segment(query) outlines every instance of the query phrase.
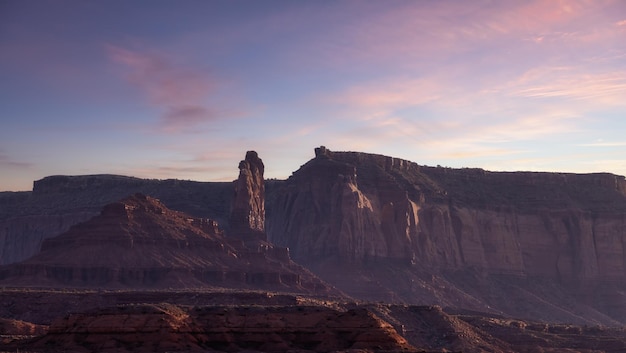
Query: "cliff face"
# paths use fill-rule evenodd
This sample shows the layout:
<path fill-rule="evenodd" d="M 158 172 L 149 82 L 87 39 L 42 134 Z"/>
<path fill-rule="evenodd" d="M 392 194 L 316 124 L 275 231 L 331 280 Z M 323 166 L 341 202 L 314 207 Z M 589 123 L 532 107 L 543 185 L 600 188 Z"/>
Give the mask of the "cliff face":
<path fill-rule="evenodd" d="M 244 237 L 253 234 L 255 239 L 264 239 L 265 195 L 263 176 L 263 163 L 256 153 L 251 151 L 240 164 L 240 175 L 235 183 L 236 197 L 233 199 L 233 182 L 199 182 L 179 180 L 152 180 L 113 175 L 51 176 L 34 182 L 33 192 L 0 192 L 0 265 L 18 262 L 36 254 L 39 250 L 44 239 L 56 236 L 68 230 L 73 225 L 87 220 L 99 214 L 101 208 L 107 204 L 117 201 L 135 193 L 140 193 L 158 198 L 170 209 L 185 212 L 194 217 L 209 218 L 218 222 L 221 228 L 229 233 L 231 223 L 237 227 L 232 233 Z"/>
<path fill-rule="evenodd" d="M 0 194 L 0 237 L 5 262 L 9 254 L 23 254 L 37 250 L 31 237 L 41 227 L 41 234 L 34 242 L 55 235 L 43 231 L 68 227 L 73 221 L 97 212 L 107 198 L 121 193 L 121 198 L 138 190 L 159 197 L 168 208 L 185 211 L 193 217 L 217 219 L 220 225 L 231 225 L 224 230 L 229 240 L 255 245 L 253 253 L 272 248 L 265 240 L 265 233 L 281 254 L 271 255 L 289 259 L 288 246 L 292 257 L 332 284 L 356 298 L 409 303 L 461 307 L 551 321 L 613 324 L 626 322 L 626 183 L 623 177 L 608 174 L 518 173 L 490 172 L 478 169 L 456 169 L 420 166 L 409 161 L 378 155 L 353 152 L 334 152 L 322 147 L 316 150 L 316 156 L 285 181 L 263 181 L 263 163 L 253 151 L 241 163 L 233 200 L 233 183 L 200 183 L 176 181 L 153 181 L 111 176 L 50 177 L 36 183 L 33 194 Z M 269 273 L 246 277 L 253 281 L 284 281 L 274 274 Z"/>
<path fill-rule="evenodd" d="M 44 240 L 40 252 L 27 260 L 0 268 L 0 284 L 12 286 L 82 287 L 117 288 L 190 288 L 212 286 L 246 289 L 286 289 L 297 292 L 328 293 L 333 290 L 310 273 L 290 260 L 288 250 L 261 241 L 251 246 L 239 240 L 225 237 L 215 221 L 208 219 L 192 217 L 184 213 L 170 210 L 156 199 L 140 194 L 135 195 L 105 206 L 99 215 L 86 222 L 75 225 L 68 231 L 58 236 Z"/>
<path fill-rule="evenodd" d="M 223 228 L 228 229 L 229 208 L 232 198 L 232 183 L 206 183 L 177 180 L 150 180 L 111 175 L 89 175 L 87 176 L 52 176 L 36 181 L 32 192 L 0 193 L 0 265 L 18 262 L 36 254 L 39 250 L 44 239 L 56 236 L 68 230 L 73 225 L 87 220 L 99 214 L 104 205 L 115 202 L 135 193 L 141 193 L 158 198 L 169 208 L 187 213 L 195 217 L 210 218 L 217 221 Z"/>
<path fill-rule="evenodd" d="M 523 303 L 554 313 L 555 305 L 564 314 L 561 301 L 582 299 L 585 304 L 577 309 L 606 323 L 606 314 L 622 321 L 626 316 L 622 292 L 626 285 L 626 183 L 623 177 L 607 174 L 497 173 L 480 170 L 425 167 L 406 161 L 384 156 L 351 152 L 333 152 L 323 147 L 316 149 L 316 157 L 304 165 L 282 184 L 276 185 L 268 199 L 267 230 L 271 241 L 289 248 L 294 259 L 310 267 L 318 274 L 355 297 L 471 307 L 482 310 L 495 309 L 520 316 L 531 310 L 509 307 L 500 297 L 518 297 Z M 545 286 L 532 283 L 558 283 L 559 287 L 550 289 L 554 295 L 546 301 Z M 533 288 L 524 295 L 515 294 L 520 288 Z M 558 320 L 579 320 L 568 314 Z"/>
<path fill-rule="evenodd" d="M 345 152 L 333 152 L 321 147 L 316 152 L 316 157 L 301 168 L 273 195 L 271 217 L 268 221 L 268 230 L 274 242 L 290 247 L 295 258 L 307 261 L 322 257 L 336 257 L 358 263 L 372 259 L 391 259 L 437 269 L 477 268 L 491 274 L 512 274 L 524 276 L 545 276 L 563 281 L 584 280 L 604 280 L 622 282 L 626 277 L 624 245 L 626 241 L 626 183 L 623 177 L 608 175 L 578 175 L 539 173 L 493 173 L 480 170 L 456 170 L 422 167 L 410 162 L 382 156 Z"/>
<path fill-rule="evenodd" d="M 57 235 L 68 230 L 74 224 L 85 221 L 95 215 L 88 210 L 80 211 L 78 210 L 73 212 L 64 212 L 60 214 L 38 214 L 24 215 L 8 218 L 10 219 L 0 220 L 0 264 L 5 264 L 17 262 L 29 257 L 38 252 L 44 240 L 52 235 Z"/>

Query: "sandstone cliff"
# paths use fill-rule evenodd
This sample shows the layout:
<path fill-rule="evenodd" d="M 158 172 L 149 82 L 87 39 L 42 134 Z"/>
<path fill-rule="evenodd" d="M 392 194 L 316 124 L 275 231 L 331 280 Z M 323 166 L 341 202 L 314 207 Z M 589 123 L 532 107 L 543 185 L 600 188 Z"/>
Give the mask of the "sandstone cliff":
<path fill-rule="evenodd" d="M 599 279 L 623 281 L 625 277 L 623 242 L 625 238 L 626 184 L 623 177 L 608 174 L 586 175 L 543 173 L 496 173 L 479 170 L 459 170 L 418 166 L 414 163 L 389 157 L 359 153 L 333 152 L 320 147 L 315 158 L 298 170 L 272 198 L 272 213 L 267 225 L 273 241 L 290 247 L 296 259 L 333 255 L 359 262 L 371 258 L 396 259 L 407 263 L 418 262 L 429 267 L 455 269 L 469 267 L 479 268 L 495 274 L 544 275 L 562 280 Z"/>
<path fill-rule="evenodd" d="M 252 151 L 240 165 L 240 177 L 235 183 L 239 199 L 232 208 L 233 183 L 198 183 L 173 180 L 155 181 L 113 176 L 51 177 L 36 182 L 33 193 L 0 193 L 0 237 L 3 261 L 10 262 L 37 251 L 42 240 L 97 212 L 114 195 L 121 194 L 115 200 L 137 191 L 159 197 L 168 208 L 185 211 L 194 217 L 211 218 L 227 226 L 234 218 L 250 232 L 261 235 L 263 228 L 271 242 L 289 248 L 293 257 L 353 296 L 364 299 L 464 307 L 531 318 L 572 322 L 613 324 L 626 321 L 626 259 L 625 255 L 626 183 L 623 177 L 609 174 L 518 173 L 490 172 L 479 169 L 457 169 L 421 166 L 409 161 L 378 155 L 353 152 L 335 152 L 319 147 L 314 157 L 285 181 L 262 181 L 263 164 Z M 262 204 L 265 186 L 266 205 Z"/>
<path fill-rule="evenodd" d="M 603 297 L 600 301 L 588 300 L 596 309 L 617 319 L 626 320 L 626 308 L 623 304 L 626 276 L 626 183 L 623 177 L 607 174 L 517 173 L 498 173 L 481 170 L 426 167 L 407 161 L 384 156 L 352 152 L 334 152 L 322 147 L 317 149 L 315 158 L 304 165 L 268 197 L 267 231 L 272 242 L 290 248 L 293 258 L 311 267 L 319 274 L 356 296 L 365 295 L 376 300 L 376 294 L 389 300 L 419 301 L 425 298 L 448 305 L 474 305 L 479 302 L 497 304 L 501 309 L 503 303 L 480 292 L 498 287 L 502 294 L 510 293 L 493 278 L 508 278 L 523 286 L 529 281 L 557 282 L 566 294 L 569 290 L 576 297 Z M 447 286 L 449 293 L 437 288 L 437 280 Z M 484 310 L 488 306 L 477 304 Z"/>
<path fill-rule="evenodd" d="M 135 195 L 105 206 L 99 215 L 86 222 L 74 226 L 68 231 L 58 236 L 44 240 L 40 253 L 24 261 L 0 268 L 0 284 L 12 286 L 86 287 L 118 288 L 122 287 L 141 288 L 191 288 L 211 286 L 238 288 L 261 288 L 292 291 L 329 293 L 332 289 L 301 267 L 291 261 L 287 250 L 264 242 L 246 245 L 240 240 L 227 238 L 214 220 L 192 217 L 184 213 L 170 210 L 156 199 L 140 194 Z"/>
<path fill-rule="evenodd" d="M 135 193 L 141 193 L 158 198 L 171 209 L 187 213 L 195 217 L 215 219 L 226 231 L 228 229 L 229 207 L 232 197 L 232 183 L 207 183 L 177 180 L 152 180 L 110 175 L 88 175 L 86 176 L 52 176 L 36 181 L 32 192 L 0 193 L 0 265 L 18 262 L 36 254 L 39 250 L 44 239 L 58 235 L 68 230 L 73 225 L 87 220 L 99 214 L 103 206 L 119 200 Z"/>

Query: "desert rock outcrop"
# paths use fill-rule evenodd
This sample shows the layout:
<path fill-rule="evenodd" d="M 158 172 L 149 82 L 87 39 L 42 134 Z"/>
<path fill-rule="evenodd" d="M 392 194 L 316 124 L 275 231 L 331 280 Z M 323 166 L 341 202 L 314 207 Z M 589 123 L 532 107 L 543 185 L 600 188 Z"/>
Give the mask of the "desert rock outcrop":
<path fill-rule="evenodd" d="M 519 173 L 420 166 L 412 162 L 385 156 L 353 152 L 334 152 L 323 147 L 316 149 L 316 156 L 275 189 L 268 202 L 267 231 L 272 242 L 290 248 L 292 257 L 357 297 L 364 295 L 376 300 L 375 293 L 385 300 L 413 301 L 420 297 L 447 305 L 472 305 L 473 299 L 494 306 L 498 300 L 484 295 L 496 287 L 506 296 L 515 285 L 505 288 L 504 282 L 528 287 L 539 281 L 558 283 L 560 291 L 584 299 L 596 309 L 619 320 L 626 320 L 626 305 L 619 305 L 626 282 L 626 182 L 623 177 L 609 174 Z"/>
<path fill-rule="evenodd" d="M 166 180 L 141 179 L 114 175 L 87 175 L 83 176 L 50 176 L 34 182 L 33 192 L 0 192 L 0 265 L 22 261 L 36 254 L 40 249 L 44 239 L 56 236 L 69 230 L 71 226 L 97 216 L 105 205 L 115 202 L 135 193 L 140 193 L 158 198 L 170 209 L 184 212 L 198 218 L 209 218 L 215 220 L 223 227 L 228 227 L 229 209 L 232 198 L 232 184 L 228 182 L 220 182 L 208 183 L 170 179 Z"/>
<path fill-rule="evenodd" d="M 83 314 L 70 315 L 52 324 L 47 334 L 29 345 L 33 350 L 38 348 L 125 352 L 150 351 L 219 351 L 232 352 L 241 351 L 284 352 L 298 350 L 304 351 L 329 352 L 357 349 L 364 351 L 406 352 L 417 351 L 390 325 L 365 309 L 352 309 L 344 312 L 324 307 L 295 306 L 289 307 L 183 307 L 165 304 L 119 306 Z"/>
<path fill-rule="evenodd" d="M 250 239 L 255 239 L 266 240 L 265 229 L 265 184 L 263 176 L 264 172 L 264 166 L 262 161 L 254 151 L 248 151 L 244 159 L 239 163 L 239 177 L 234 183 L 234 191 L 235 195 L 231 206 L 230 225 L 230 230 L 229 234 L 245 240 Z"/>
<path fill-rule="evenodd" d="M 30 286 L 120 288 L 130 287 L 169 288 L 188 288 L 212 286 L 239 288 L 268 288 L 312 292 L 319 291 L 324 292 L 331 289 L 303 268 L 291 261 L 287 250 L 264 242 L 257 243 L 255 247 L 245 246 L 241 240 L 225 237 L 215 221 L 209 219 L 195 218 L 181 212 L 170 210 L 156 199 L 139 193 L 125 199 L 105 206 L 99 215 L 86 222 L 76 225 L 64 234 L 44 240 L 41 252 L 30 259 L 0 268 L 0 283 Z"/>
<path fill-rule="evenodd" d="M 337 256 L 345 260 L 361 262 L 371 258 L 402 260 L 407 263 L 418 262 L 425 266 L 441 269 L 477 268 L 493 274 L 537 275 L 554 277 L 561 281 L 584 280 L 614 280 L 620 282 L 626 280 L 625 255 L 621 245 L 626 239 L 626 183 L 622 177 L 607 174 L 587 175 L 540 173 L 496 173 L 479 170 L 460 170 L 419 166 L 411 162 L 384 156 L 350 152 L 334 152 L 319 147 L 314 158 L 298 170 L 272 198 L 272 218 L 268 222 L 268 230 L 273 241 L 291 248 L 297 259 Z"/>
<path fill-rule="evenodd" d="M 114 195 L 124 192 L 116 201 L 136 190 L 160 198 L 169 209 L 184 211 L 193 218 L 210 218 L 218 221 L 232 246 L 238 240 L 255 255 L 268 249 L 284 259 L 292 257 L 355 298 L 417 304 L 438 304 L 549 321 L 614 324 L 626 322 L 626 196 L 626 183 L 623 177 L 604 173 L 592 174 L 508 172 L 422 166 L 406 160 L 379 155 L 354 152 L 337 152 L 320 147 L 313 158 L 286 180 L 263 181 L 263 164 L 255 153 L 249 152 L 240 165 L 240 177 L 234 184 L 237 191 L 233 200 L 233 183 L 199 183 L 174 180 L 154 181 L 112 176 L 50 177 L 36 182 L 33 193 L 0 193 L 0 237 L 2 262 L 14 262 L 20 257 L 36 252 L 44 239 L 98 211 Z M 245 278 L 269 278 L 276 275 L 260 275 Z"/>
<path fill-rule="evenodd" d="M 56 351 L 141 352 L 145 351 L 212 352 L 235 352 L 244 351 L 267 352 L 461 352 L 475 353 L 484 352 L 502 353 L 515 352 L 623 352 L 626 348 L 626 331 L 622 328 L 614 328 L 533 322 L 476 312 L 449 312 L 437 306 L 420 306 L 342 303 L 316 300 L 312 298 L 294 297 L 295 303 L 288 305 L 276 303 L 269 305 L 185 305 L 166 303 L 121 304 L 66 314 L 44 327 L 46 333 L 38 332 L 39 337 L 25 336 L 5 337 L 0 348 L 7 351 L 49 352 Z"/>

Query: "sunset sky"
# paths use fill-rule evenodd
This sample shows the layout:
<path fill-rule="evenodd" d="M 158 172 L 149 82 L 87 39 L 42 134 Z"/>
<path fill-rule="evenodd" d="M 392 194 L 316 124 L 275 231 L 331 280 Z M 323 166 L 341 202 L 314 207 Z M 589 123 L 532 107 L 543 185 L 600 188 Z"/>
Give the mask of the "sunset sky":
<path fill-rule="evenodd" d="M 109 173 L 147 178 L 219 181 L 236 179 L 238 163 L 248 150 L 256 150 L 265 163 L 266 177 L 285 178 L 314 156 L 313 149 L 323 144 L 331 150 L 371 152 L 407 159 L 422 165 L 482 168 L 495 171 L 609 172 L 626 175 L 626 0 L 468 1 L 132 1 L 0 0 L 0 190 L 31 190 L 33 181 L 55 174 L 75 175 Z"/>

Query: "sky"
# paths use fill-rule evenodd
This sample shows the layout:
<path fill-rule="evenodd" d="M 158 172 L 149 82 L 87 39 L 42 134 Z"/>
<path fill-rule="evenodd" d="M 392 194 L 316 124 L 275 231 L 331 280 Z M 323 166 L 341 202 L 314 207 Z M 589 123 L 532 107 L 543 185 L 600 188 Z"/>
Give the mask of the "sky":
<path fill-rule="evenodd" d="M 608 172 L 626 176 L 626 0 L 419 1 L 244 1 L 0 0 L 0 191 L 32 190 L 33 181 L 51 175 L 117 174 L 146 178 L 228 182 L 238 176 L 237 166 L 248 150 L 255 150 L 264 161 L 266 178 L 286 178 L 314 156 L 314 148 L 323 145 L 331 150 L 375 153 L 406 159 L 421 165 L 482 168 L 493 171 Z"/>

